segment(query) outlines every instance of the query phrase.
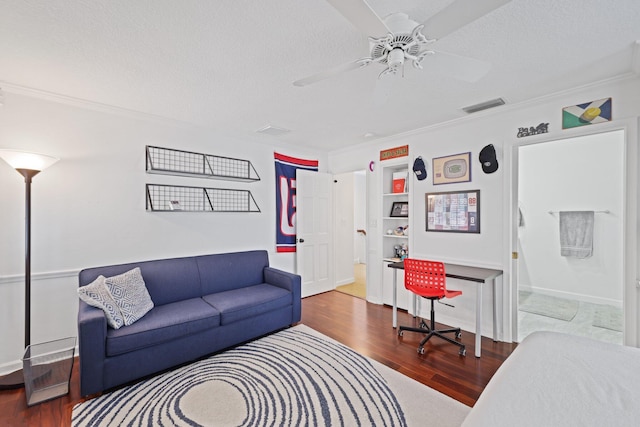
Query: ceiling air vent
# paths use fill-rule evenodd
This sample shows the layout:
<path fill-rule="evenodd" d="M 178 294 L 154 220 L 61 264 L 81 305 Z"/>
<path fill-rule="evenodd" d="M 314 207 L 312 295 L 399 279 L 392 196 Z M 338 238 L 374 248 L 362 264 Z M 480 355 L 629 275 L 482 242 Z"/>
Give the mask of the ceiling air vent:
<path fill-rule="evenodd" d="M 255 132 L 265 134 L 276 136 L 284 134 L 290 132 L 290 130 L 288 129 L 276 127 L 271 125 L 268 125 L 258 130 Z"/>
<path fill-rule="evenodd" d="M 480 103 L 462 108 L 462 110 L 469 114 L 478 112 L 484 110 L 499 106 L 505 104 L 505 101 L 501 98 L 498 98 L 491 100 Z"/>

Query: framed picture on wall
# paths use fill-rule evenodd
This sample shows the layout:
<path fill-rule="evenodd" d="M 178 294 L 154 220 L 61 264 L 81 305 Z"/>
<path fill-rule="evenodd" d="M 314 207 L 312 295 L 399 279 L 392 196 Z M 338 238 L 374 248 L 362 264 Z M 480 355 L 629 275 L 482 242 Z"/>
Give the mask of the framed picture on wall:
<path fill-rule="evenodd" d="M 434 185 L 454 183 L 465 182 L 471 182 L 471 166 L 470 159 L 471 153 L 467 152 L 454 155 L 436 158 L 432 159 L 432 169 L 433 183 Z"/>
<path fill-rule="evenodd" d="M 392 209 L 391 207 L 390 217 L 408 217 L 409 210 L 408 207 L 408 202 L 393 202 Z"/>
<path fill-rule="evenodd" d="M 467 190 L 461 191 L 430 193 L 425 193 L 426 213 L 426 231 L 469 233 L 480 233 L 480 190 Z"/>

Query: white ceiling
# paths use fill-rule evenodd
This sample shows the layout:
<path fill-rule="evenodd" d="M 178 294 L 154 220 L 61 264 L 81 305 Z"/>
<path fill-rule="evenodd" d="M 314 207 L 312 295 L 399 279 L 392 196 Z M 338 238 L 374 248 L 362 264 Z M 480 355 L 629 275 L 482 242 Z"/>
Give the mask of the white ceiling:
<path fill-rule="evenodd" d="M 461 107 L 501 97 L 511 104 L 630 72 L 639 65 L 634 41 L 640 40 L 640 0 L 515 0 L 439 40 L 433 48 L 491 62 L 491 71 L 477 83 L 466 83 L 428 69 L 421 71 L 407 67 L 404 78 L 393 80 L 393 91 L 383 103 L 373 100 L 381 65 L 373 64 L 306 87 L 293 87 L 293 81 L 369 55 L 367 38 L 325 0 L 1 0 L 0 5 L 0 85 L 6 92 L 27 88 L 192 123 L 242 137 L 333 150 L 365 141 L 364 133 L 382 137 L 462 117 Z M 452 2 L 448 0 L 368 0 L 371 7 L 380 16 L 402 11 L 420 23 Z M 254 132 L 268 124 L 292 130 L 281 136 L 259 135 Z M 429 57 L 422 64 L 428 68 Z"/>

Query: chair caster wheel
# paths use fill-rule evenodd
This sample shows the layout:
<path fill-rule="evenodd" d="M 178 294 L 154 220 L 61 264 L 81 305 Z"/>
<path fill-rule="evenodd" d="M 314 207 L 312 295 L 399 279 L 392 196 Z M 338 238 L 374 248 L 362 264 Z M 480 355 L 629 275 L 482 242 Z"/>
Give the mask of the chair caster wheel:
<path fill-rule="evenodd" d="M 464 356 L 466 356 L 466 349 L 462 348 L 464 349 L 462 349 L 459 351 L 459 355 Z"/>
<path fill-rule="evenodd" d="M 401 330 L 398 331 L 398 336 L 401 337 L 403 336 L 403 331 Z"/>
<path fill-rule="evenodd" d="M 462 337 L 461 331 L 460 333 L 459 331 L 456 335 L 456 338 L 459 339 Z"/>
<path fill-rule="evenodd" d="M 419 347 L 417 350 L 418 353 L 420 354 L 424 354 L 425 351 L 423 347 Z"/>

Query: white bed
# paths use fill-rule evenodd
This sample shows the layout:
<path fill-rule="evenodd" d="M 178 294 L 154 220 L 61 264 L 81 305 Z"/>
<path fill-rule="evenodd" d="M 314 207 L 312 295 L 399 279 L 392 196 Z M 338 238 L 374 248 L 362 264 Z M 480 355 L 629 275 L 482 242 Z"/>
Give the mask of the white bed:
<path fill-rule="evenodd" d="M 535 332 L 523 340 L 496 373 L 463 423 L 462 427 L 497 427 L 532 426 L 539 427 L 562 426 L 640 426 L 640 349 L 601 342 L 586 338 L 551 332 Z"/>

